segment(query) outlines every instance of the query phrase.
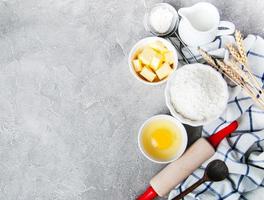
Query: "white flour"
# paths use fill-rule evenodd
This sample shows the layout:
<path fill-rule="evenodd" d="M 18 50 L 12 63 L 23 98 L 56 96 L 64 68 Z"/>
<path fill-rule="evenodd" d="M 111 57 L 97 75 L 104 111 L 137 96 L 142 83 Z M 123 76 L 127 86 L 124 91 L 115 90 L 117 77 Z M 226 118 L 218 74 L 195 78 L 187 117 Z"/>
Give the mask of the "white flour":
<path fill-rule="evenodd" d="M 159 33 L 166 33 L 169 29 L 172 23 L 173 18 L 173 14 L 168 8 L 162 7 L 158 7 L 154 9 L 153 10 L 150 15 L 150 23 L 153 28 Z"/>
<path fill-rule="evenodd" d="M 172 103 L 176 111 L 186 118 L 196 121 L 205 120 L 216 117 L 222 113 L 225 108 L 228 97 L 227 86 L 225 82 L 221 77 L 217 76 L 217 72 L 210 67 L 199 64 L 189 65 L 185 66 L 178 70 L 175 75 L 173 80 L 173 84 L 170 90 Z"/>

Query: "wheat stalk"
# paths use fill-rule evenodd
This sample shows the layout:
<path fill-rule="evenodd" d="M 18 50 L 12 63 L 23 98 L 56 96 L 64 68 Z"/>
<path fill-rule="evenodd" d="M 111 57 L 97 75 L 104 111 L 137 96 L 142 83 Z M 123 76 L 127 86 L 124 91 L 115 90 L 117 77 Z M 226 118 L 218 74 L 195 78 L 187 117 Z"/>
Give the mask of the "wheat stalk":
<path fill-rule="evenodd" d="M 263 95 L 263 91 L 261 86 L 254 75 L 253 74 L 251 69 L 248 64 L 248 60 L 245 48 L 243 41 L 243 37 L 240 31 L 236 30 L 235 33 L 236 47 L 237 45 L 238 52 L 235 53 L 234 50 L 235 49 L 229 48 L 229 50 L 231 54 L 237 61 L 238 62 L 243 65 L 245 69 L 247 72 L 247 76 L 252 79 L 255 84 L 255 87 L 258 92 L 258 93 L 260 96 Z M 239 52 L 239 57 L 237 57 L 237 53 Z M 232 54 L 236 54 L 235 56 Z M 229 46 L 230 48 L 230 45 Z"/>
<path fill-rule="evenodd" d="M 247 87 L 245 87 L 243 88 L 246 93 L 263 109 L 264 109 L 264 103 L 263 99 L 259 98 L 257 98 L 254 92 L 255 91 L 253 91 L 249 88 Z"/>
<path fill-rule="evenodd" d="M 228 65 L 218 59 L 216 59 L 216 62 L 219 67 L 220 65 L 220 67 L 224 73 L 224 74 L 229 76 L 231 79 L 232 80 L 233 80 L 238 83 L 240 84 L 238 85 L 245 85 L 245 83 L 243 79 L 241 79 L 241 77 L 236 71 L 232 70 L 232 68 Z"/>
<path fill-rule="evenodd" d="M 236 30 L 235 35 L 236 44 L 238 51 L 238 52 L 234 52 L 234 48 L 231 47 L 231 45 L 228 45 L 229 49 L 229 51 L 236 61 L 243 65 L 245 70 L 246 70 L 246 76 L 252 81 L 247 81 L 249 86 L 255 91 L 255 95 L 256 93 L 260 102 L 261 101 L 264 102 L 263 98 L 263 90 L 261 86 L 254 75 L 253 74 L 251 69 L 248 64 L 248 60 L 245 48 L 243 41 L 243 37 L 240 31 Z M 239 52 L 239 56 L 238 55 Z"/>
<path fill-rule="evenodd" d="M 205 51 L 203 50 L 199 47 L 198 46 L 198 50 L 201 55 L 205 60 L 207 63 L 218 69 L 219 68 L 216 63 L 214 59 Z"/>
<path fill-rule="evenodd" d="M 238 51 L 240 55 L 240 60 L 243 64 L 247 65 L 247 56 L 245 48 L 243 41 L 243 39 L 242 35 L 240 31 L 236 30 L 235 33 L 235 38 L 237 46 Z"/>
<path fill-rule="evenodd" d="M 237 85 L 241 87 L 263 110 L 264 108 L 264 101 L 261 97 L 261 94 L 263 94 L 263 92 L 259 93 L 260 89 L 260 88 L 253 83 L 252 82 L 252 78 L 250 77 L 254 75 L 248 71 L 246 72 L 241 69 L 238 65 L 237 62 L 243 61 L 242 60 L 247 62 L 247 58 L 242 59 L 243 55 L 246 55 L 245 52 L 240 54 L 239 50 L 238 51 L 232 46 L 234 45 L 228 45 L 228 48 L 231 54 L 235 60 L 231 59 L 227 61 L 224 62 L 210 55 L 205 51 L 200 48 L 198 48 L 198 50 L 206 62 L 213 67 L 221 72 L 233 82 Z M 242 42 L 242 43 L 240 44 L 244 45 L 242 41 L 241 38 L 238 38 L 238 41 Z M 242 46 L 241 45 L 240 51 L 244 51 Z M 248 72 L 250 75 L 249 77 L 247 74 Z"/>
<path fill-rule="evenodd" d="M 242 60 L 240 55 L 237 49 L 231 44 L 227 44 L 226 46 L 230 53 L 233 57 L 235 60 L 240 61 Z"/>
<path fill-rule="evenodd" d="M 210 65 L 221 72 L 226 76 L 232 81 L 236 84 L 239 85 L 243 86 L 243 83 L 242 83 L 240 78 L 234 73 L 229 69 L 229 67 L 219 60 L 211 56 L 205 51 L 200 48 L 198 48 L 198 50 L 202 56 L 205 61 Z"/>
<path fill-rule="evenodd" d="M 250 80 L 248 76 L 241 68 L 241 67 L 238 66 L 236 62 L 232 59 L 228 60 L 224 62 L 233 69 L 236 73 L 240 75 L 243 80 L 247 83 L 250 83 Z"/>

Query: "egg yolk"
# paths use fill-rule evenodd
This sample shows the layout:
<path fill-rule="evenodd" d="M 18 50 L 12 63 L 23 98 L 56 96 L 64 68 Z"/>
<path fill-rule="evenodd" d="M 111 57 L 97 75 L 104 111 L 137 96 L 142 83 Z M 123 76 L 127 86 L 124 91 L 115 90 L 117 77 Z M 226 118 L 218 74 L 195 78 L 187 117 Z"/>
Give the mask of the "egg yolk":
<path fill-rule="evenodd" d="M 160 129 L 158 130 L 157 130 L 152 134 L 151 139 L 151 143 L 153 147 L 158 149 L 163 150 L 168 148 L 172 145 L 173 141 L 173 136 L 169 131 Z"/>
<path fill-rule="evenodd" d="M 173 159 L 181 145 L 182 142 L 181 133 L 178 127 L 173 123 L 169 120 L 157 119 L 148 123 L 144 128 L 141 137 L 142 137 L 141 142 L 143 148 L 147 155 L 154 159 L 162 161 L 167 161 Z"/>

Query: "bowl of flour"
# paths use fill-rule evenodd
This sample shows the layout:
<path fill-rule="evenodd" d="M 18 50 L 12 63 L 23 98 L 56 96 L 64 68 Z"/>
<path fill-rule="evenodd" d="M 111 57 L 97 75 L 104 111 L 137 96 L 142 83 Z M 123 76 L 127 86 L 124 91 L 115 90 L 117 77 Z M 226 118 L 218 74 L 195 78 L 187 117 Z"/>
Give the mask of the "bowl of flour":
<path fill-rule="evenodd" d="M 185 124 L 193 126 L 199 126 L 207 124 L 218 118 L 224 111 L 227 105 L 228 99 L 229 97 L 227 84 L 219 72 L 218 72 L 211 67 L 210 66 L 196 63 L 197 64 L 192 64 L 186 65 L 175 71 L 171 76 L 167 83 L 165 91 L 166 104 L 170 111 L 172 115 Z"/>

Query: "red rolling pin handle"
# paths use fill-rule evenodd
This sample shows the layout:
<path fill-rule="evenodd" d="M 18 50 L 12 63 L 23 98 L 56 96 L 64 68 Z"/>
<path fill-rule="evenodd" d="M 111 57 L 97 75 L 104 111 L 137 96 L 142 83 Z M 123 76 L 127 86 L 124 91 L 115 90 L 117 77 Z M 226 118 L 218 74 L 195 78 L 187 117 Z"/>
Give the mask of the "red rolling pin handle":
<path fill-rule="evenodd" d="M 217 147 L 222 140 L 227 136 L 236 130 L 238 126 L 238 122 L 236 121 L 234 121 L 226 127 L 217 132 L 209 137 L 208 140 L 213 147 L 216 148 L 217 148 Z"/>
<path fill-rule="evenodd" d="M 137 198 L 137 200 L 152 200 L 158 196 L 158 195 L 155 191 L 151 186 L 149 186 L 144 193 Z"/>

